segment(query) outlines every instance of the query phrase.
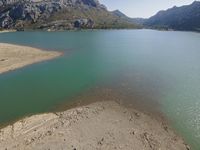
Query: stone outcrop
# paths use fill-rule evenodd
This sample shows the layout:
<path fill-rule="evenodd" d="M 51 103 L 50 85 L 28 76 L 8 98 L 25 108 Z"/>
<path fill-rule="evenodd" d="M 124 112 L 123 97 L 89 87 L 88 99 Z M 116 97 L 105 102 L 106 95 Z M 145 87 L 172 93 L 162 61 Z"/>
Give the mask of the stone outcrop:
<path fill-rule="evenodd" d="M 0 8 L 1 6 L 0 13 L 0 27 L 9 29 L 10 28 L 22 28 L 27 24 L 35 23 L 41 20 L 49 18 L 52 14 L 61 10 L 64 9 L 76 7 L 77 8 L 82 7 L 86 9 L 87 7 L 88 9 L 91 7 L 98 8 L 98 7 L 103 9 L 103 6 L 96 0 L 22 0 L 24 1 L 16 0 L 0 0 Z M 79 23 L 78 28 L 81 27 L 92 27 L 93 22 L 91 19 L 87 18 L 80 18 L 80 20 L 76 20 L 72 21 L 72 24 L 77 25 L 78 21 Z"/>
<path fill-rule="evenodd" d="M 62 30 L 79 28 L 120 28 L 135 27 L 134 25 L 115 15 L 108 11 L 104 5 L 100 4 L 98 0 L 0 0 L 0 29 L 13 29 L 20 30 L 31 29 L 54 30 Z"/>
<path fill-rule="evenodd" d="M 74 25 L 75 28 L 93 28 L 94 26 L 94 22 L 90 19 L 77 19 L 79 20 L 75 20 Z"/>

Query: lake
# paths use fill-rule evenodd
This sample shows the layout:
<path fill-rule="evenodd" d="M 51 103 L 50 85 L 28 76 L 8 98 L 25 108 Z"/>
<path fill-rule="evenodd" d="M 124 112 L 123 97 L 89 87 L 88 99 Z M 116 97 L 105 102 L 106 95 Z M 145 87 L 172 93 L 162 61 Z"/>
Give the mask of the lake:
<path fill-rule="evenodd" d="M 101 30 L 89 31 L 44 32 L 24 32 L 6 33 L 0 34 L 0 42 L 18 44 L 36 47 L 49 50 L 56 50 L 64 52 L 64 55 L 53 60 L 35 64 L 13 71 L 6 73 L 0 75 L 0 123 L 2 124 L 29 115 L 39 113 L 48 112 L 64 104 L 70 103 L 77 96 L 97 87 L 101 87 L 114 89 L 127 102 L 152 110 L 157 110 L 164 114 L 178 133 L 180 133 L 191 146 L 196 150 L 200 150 L 200 51 L 200 33 L 186 32 L 143 30 Z"/>

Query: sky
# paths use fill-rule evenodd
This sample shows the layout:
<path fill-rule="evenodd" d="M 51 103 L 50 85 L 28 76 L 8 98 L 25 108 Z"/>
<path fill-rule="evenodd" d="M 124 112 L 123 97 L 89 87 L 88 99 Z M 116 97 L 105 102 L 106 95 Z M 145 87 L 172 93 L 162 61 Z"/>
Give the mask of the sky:
<path fill-rule="evenodd" d="M 99 0 L 102 4 L 106 5 L 109 11 L 118 9 L 130 17 L 138 17 L 147 18 L 155 14 L 160 10 L 165 10 L 174 6 L 180 6 L 190 4 L 195 0 Z"/>

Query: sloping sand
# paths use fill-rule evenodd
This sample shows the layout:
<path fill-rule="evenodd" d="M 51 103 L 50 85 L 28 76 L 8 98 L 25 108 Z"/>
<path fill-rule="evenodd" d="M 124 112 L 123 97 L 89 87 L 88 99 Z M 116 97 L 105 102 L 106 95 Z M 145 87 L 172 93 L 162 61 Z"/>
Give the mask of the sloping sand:
<path fill-rule="evenodd" d="M 51 59 L 57 57 L 61 55 L 61 53 L 52 51 L 45 51 L 31 47 L 14 45 L 10 44 L 0 43 L 0 73 L 6 72 L 12 70 L 23 67 L 30 64 L 42 61 Z"/>
<path fill-rule="evenodd" d="M 4 33 L 11 32 L 16 32 L 16 30 L 0 30 L 0 33 Z"/>
<path fill-rule="evenodd" d="M 32 116 L 19 121 L 14 124 L 0 130 L 0 149 L 15 150 L 27 150 L 31 149 L 44 150 L 189 150 L 188 146 L 184 144 L 183 140 L 178 136 L 165 124 L 145 114 L 132 109 L 126 108 L 113 101 L 108 101 L 106 102 L 99 102 L 58 113 L 52 113 Z"/>

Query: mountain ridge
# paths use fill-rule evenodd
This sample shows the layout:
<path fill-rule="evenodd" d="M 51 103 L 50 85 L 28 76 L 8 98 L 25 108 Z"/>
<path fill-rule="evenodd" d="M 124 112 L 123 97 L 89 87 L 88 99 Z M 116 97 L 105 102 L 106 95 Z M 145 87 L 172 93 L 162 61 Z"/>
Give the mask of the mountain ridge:
<path fill-rule="evenodd" d="M 151 17 L 146 19 L 144 18 L 131 18 L 127 16 L 118 10 L 112 11 L 112 13 L 121 18 L 123 18 L 123 19 L 141 26 L 142 28 L 164 30 L 171 30 L 190 31 L 196 31 L 200 32 L 200 1 L 194 1 L 192 4 L 188 5 L 184 5 L 179 7 L 175 6 L 174 6 L 171 8 L 164 10 L 159 11 L 154 15 Z"/>
<path fill-rule="evenodd" d="M 141 18 L 132 18 L 124 14 L 124 13 L 117 9 L 117 10 L 112 11 L 113 14 L 131 23 L 137 24 L 138 25 L 142 25 L 145 21 L 147 19 Z"/>
<path fill-rule="evenodd" d="M 138 27 L 134 24 L 115 16 L 110 12 L 109 12 L 105 6 L 101 4 L 98 0 L 0 0 L 0 28 L 5 29 L 15 29 L 19 30 L 30 29 L 34 29 L 57 30 L 64 30 L 78 28 L 90 28 L 88 29 L 95 28 L 136 28 Z"/>
<path fill-rule="evenodd" d="M 39 29 L 42 30 L 51 30 L 49 31 L 58 30 L 81 29 L 105 29 L 138 28 L 147 28 L 163 30 L 170 30 L 193 31 L 200 31 L 200 1 L 195 1 L 191 4 L 182 6 L 179 7 L 175 6 L 166 10 L 162 10 L 153 16 L 147 19 L 141 18 L 133 18 L 129 17 L 120 11 L 121 10 L 108 11 L 106 7 L 97 0 L 0 0 L 0 30 L 6 29 L 27 30 Z"/>
<path fill-rule="evenodd" d="M 200 1 L 194 1 L 192 4 L 188 5 L 181 6 L 179 7 L 175 6 L 166 10 L 162 10 L 160 11 L 155 15 L 146 20 L 143 24 L 146 28 L 161 29 L 171 30 L 169 29 L 175 30 L 194 31 L 200 31 Z"/>

